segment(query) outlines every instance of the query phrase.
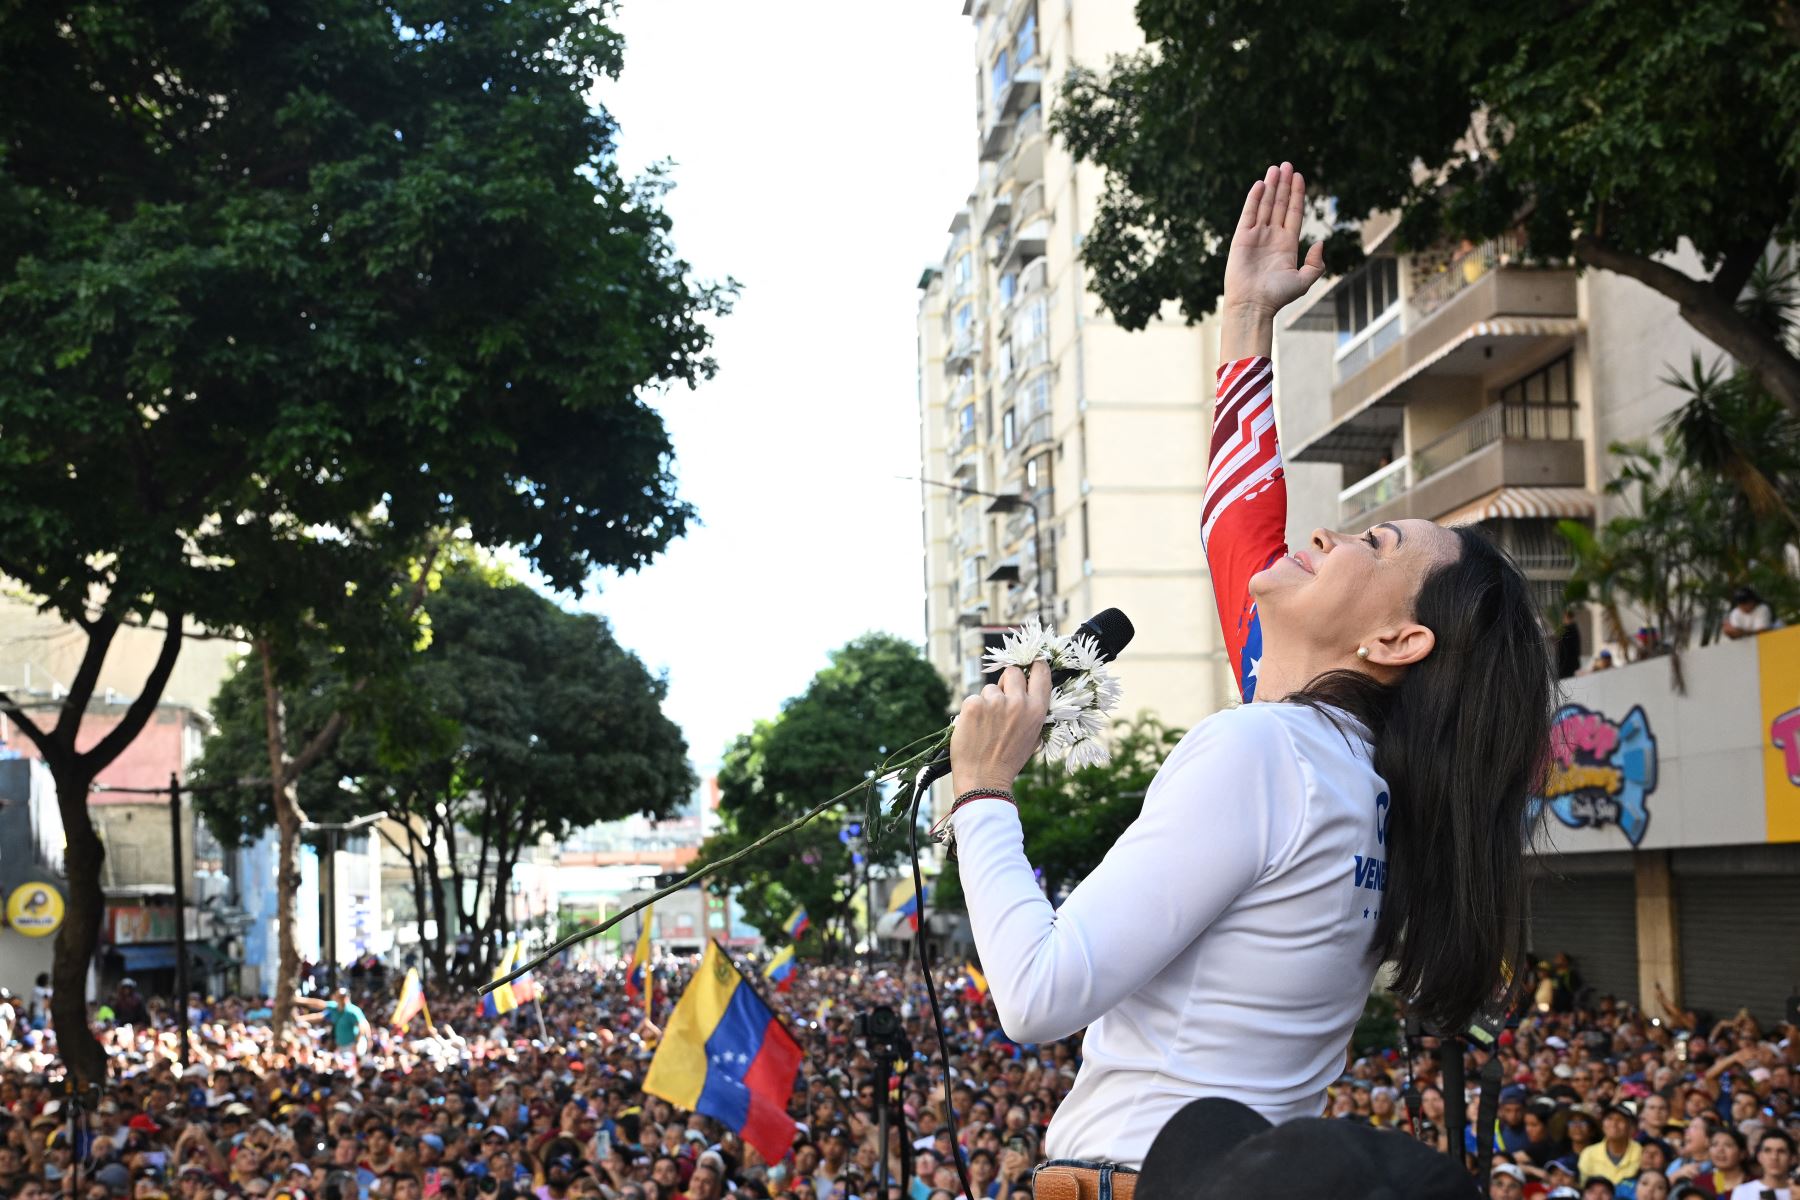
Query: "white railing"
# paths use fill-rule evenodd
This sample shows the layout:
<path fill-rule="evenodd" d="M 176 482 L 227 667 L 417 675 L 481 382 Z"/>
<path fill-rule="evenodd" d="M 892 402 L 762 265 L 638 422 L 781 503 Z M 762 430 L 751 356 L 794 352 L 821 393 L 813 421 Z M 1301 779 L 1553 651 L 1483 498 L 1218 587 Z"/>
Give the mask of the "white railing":
<path fill-rule="evenodd" d="M 1042 182 L 1034 182 L 1021 191 L 1013 207 L 1012 226 L 1015 232 L 1020 226 L 1041 215 L 1045 207 L 1045 189 Z"/>
<path fill-rule="evenodd" d="M 1402 495 L 1411 487 L 1408 459 L 1401 459 L 1382 468 L 1342 490 L 1338 497 L 1340 523 L 1347 524 Z"/>
<path fill-rule="evenodd" d="M 1338 351 L 1335 361 L 1335 381 L 1340 384 L 1366 369 L 1374 360 L 1400 340 L 1401 333 L 1400 306 L 1396 303 L 1379 318 Z"/>
<path fill-rule="evenodd" d="M 1019 272 L 1015 296 L 1022 296 L 1044 290 L 1047 286 L 1047 260 L 1041 256 L 1032 260 Z"/>
<path fill-rule="evenodd" d="M 1420 319 L 1431 315 L 1463 291 L 1497 268 L 1517 262 L 1523 257 L 1524 240 L 1512 234 L 1480 243 L 1450 258 L 1439 271 L 1412 287 L 1408 303 L 1414 317 Z"/>

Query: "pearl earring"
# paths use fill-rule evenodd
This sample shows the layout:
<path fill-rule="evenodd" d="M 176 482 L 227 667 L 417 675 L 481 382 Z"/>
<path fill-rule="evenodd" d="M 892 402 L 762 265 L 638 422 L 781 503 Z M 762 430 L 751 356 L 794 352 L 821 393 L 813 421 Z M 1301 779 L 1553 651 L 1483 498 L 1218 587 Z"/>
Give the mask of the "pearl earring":
<path fill-rule="evenodd" d="M 1365 646 L 1359 646 L 1355 654 L 1359 660 L 1367 660 L 1369 656 L 1369 649 Z"/>

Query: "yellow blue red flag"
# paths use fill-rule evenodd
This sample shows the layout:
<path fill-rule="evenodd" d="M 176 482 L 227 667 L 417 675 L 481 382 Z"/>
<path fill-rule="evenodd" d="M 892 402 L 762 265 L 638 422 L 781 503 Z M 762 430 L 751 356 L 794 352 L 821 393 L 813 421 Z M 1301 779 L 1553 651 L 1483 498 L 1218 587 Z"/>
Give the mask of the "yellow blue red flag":
<path fill-rule="evenodd" d="M 929 883 L 923 895 L 916 893 L 911 877 L 903 876 L 890 895 L 887 908 L 888 913 L 898 912 L 907 918 L 912 929 L 917 932 L 919 926 L 921 906 L 929 898 Z"/>
<path fill-rule="evenodd" d="M 651 955 L 650 931 L 654 905 L 645 908 L 640 917 L 639 936 L 627 969 L 625 987 L 627 996 L 635 1001 L 641 996 L 645 1011 L 649 1012 L 653 999 L 653 978 L 649 970 Z"/>
<path fill-rule="evenodd" d="M 408 968 L 397 1004 L 390 1020 L 391 1025 L 397 1029 L 405 1029 L 414 1017 L 425 1011 L 429 1024 L 429 1016 L 418 968 Z"/>
<path fill-rule="evenodd" d="M 645 1079 L 643 1089 L 681 1108 L 714 1117 L 733 1129 L 768 1162 L 779 1162 L 791 1149 L 796 1125 L 786 1112 L 803 1056 L 798 1043 L 716 942 L 709 942 L 701 965 L 675 1007 Z"/>
<path fill-rule="evenodd" d="M 773 957 L 763 973 L 764 977 L 775 983 L 778 991 L 786 992 L 791 989 L 796 969 L 794 947 L 790 944 L 784 946 Z"/>
<path fill-rule="evenodd" d="M 784 930 L 790 938 L 799 939 L 810 925 L 810 918 L 804 906 L 799 906 L 788 919 L 784 926 Z"/>
<path fill-rule="evenodd" d="M 511 1012 L 519 1006 L 520 1000 L 515 992 L 513 984 L 504 984 L 483 996 L 481 1011 L 485 1016 L 498 1016 Z M 494 979 L 503 978 L 514 969 L 520 949 L 519 944 L 515 941 L 508 944 L 493 974 Z"/>

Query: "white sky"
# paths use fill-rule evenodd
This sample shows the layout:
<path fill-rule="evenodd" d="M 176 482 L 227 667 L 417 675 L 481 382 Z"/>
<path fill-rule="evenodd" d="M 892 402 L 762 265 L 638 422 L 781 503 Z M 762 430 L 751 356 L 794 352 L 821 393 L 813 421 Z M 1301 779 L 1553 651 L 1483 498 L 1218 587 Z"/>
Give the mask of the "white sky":
<path fill-rule="evenodd" d="M 704 522 L 639 575 L 606 579 L 582 604 L 609 617 L 620 642 L 671 676 L 667 713 L 684 729 L 700 774 L 713 772 L 728 741 L 802 689 L 833 648 L 870 629 L 923 638 L 920 486 L 893 476 L 919 474 L 915 322 L 918 276 L 944 252 L 948 220 L 975 183 L 973 27 L 955 0 L 917 0 L 881 5 L 821 0 L 627 0 L 615 23 L 627 39 L 624 75 L 602 98 L 621 125 L 621 158 L 629 172 L 662 157 L 673 160 L 676 188 L 666 201 L 677 249 L 702 279 L 736 278 L 744 287 L 734 312 L 715 324 L 718 376 L 696 391 L 674 390 L 659 404 L 675 443 L 681 490 Z"/>

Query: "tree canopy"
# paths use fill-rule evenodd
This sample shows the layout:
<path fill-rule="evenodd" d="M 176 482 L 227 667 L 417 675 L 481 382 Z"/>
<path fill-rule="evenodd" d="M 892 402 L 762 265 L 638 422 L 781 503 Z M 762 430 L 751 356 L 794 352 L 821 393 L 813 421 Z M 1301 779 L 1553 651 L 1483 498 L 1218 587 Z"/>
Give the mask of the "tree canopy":
<path fill-rule="evenodd" d="M 501 895 L 516 863 L 543 838 L 563 840 L 576 829 L 638 813 L 667 818 L 688 801 L 696 784 L 681 731 L 661 711 L 667 684 L 617 643 L 602 618 L 567 612 L 526 586 L 465 565 L 450 570 L 424 603 L 432 636 L 397 678 L 355 697 L 345 734 L 325 760 L 298 780 L 302 805 L 318 820 L 334 820 L 385 809 L 396 848 L 411 866 L 419 916 L 437 921 L 438 934 L 425 948 L 441 978 L 447 966 L 444 944 L 458 930 L 474 931 L 489 949 L 509 918 Z M 261 674 L 253 661 L 226 683 L 215 705 L 216 727 L 194 772 L 197 782 L 237 779 L 266 765 Z M 235 845 L 252 839 L 273 823 L 264 792 L 229 789 L 197 793 L 203 813 L 221 839 Z M 343 679 L 322 654 L 295 698 L 286 733 L 297 747 L 345 703 Z"/>
<path fill-rule="evenodd" d="M 723 858 L 865 778 L 886 755 L 942 729 L 949 719 L 950 695 L 945 682 L 913 643 L 889 634 L 870 633 L 838 649 L 801 694 L 786 701 L 777 717 L 759 722 L 729 747 L 719 773 L 721 830 L 703 844 L 701 862 Z M 852 849 L 838 837 L 846 822 L 825 816 L 747 860 L 718 885 L 742 888 L 737 894 L 746 920 L 773 939 L 797 904 L 806 906 L 814 926 L 807 939 L 825 939 L 835 921 L 848 940 L 849 903 L 865 879 L 852 860 Z M 897 838 L 867 853 L 879 865 L 897 862 L 904 845 Z M 861 803 L 852 802 L 844 814 L 851 821 L 862 819 Z"/>
<path fill-rule="evenodd" d="M 8 696 L 0 698 L 55 773 L 69 844 L 70 911 L 58 939 L 54 1007 L 60 1046 L 79 1079 L 98 1080 L 105 1062 L 85 1023 L 81 979 L 98 941 L 102 848 L 84 811 L 88 783 L 132 739 L 158 700 L 188 622 L 254 635 L 283 673 L 304 669 L 297 629 L 322 624 L 344 659 L 392 652 L 399 569 L 444 529 L 519 551 L 558 588 L 577 589 L 596 567 L 641 568 L 693 515 L 677 492 L 667 434 L 646 393 L 709 375 L 707 316 L 724 310 L 730 290 L 696 284 L 672 247 L 661 178 L 625 179 L 614 160 L 615 122 L 592 99 L 621 70 L 622 46 L 601 5 L 430 0 L 371 6 L 340 0 L 195 4 L 11 5 L 0 13 L 8 85 L 0 96 L 0 568 L 90 635 L 56 730 L 40 728 Z M 119 622 L 156 615 L 167 632 L 164 654 L 114 733 L 78 754 L 74 732 Z"/>
<path fill-rule="evenodd" d="M 1141 328 L 1172 300 L 1193 320 L 1211 311 L 1221 290 L 1225 252 L 1248 186 L 1274 161 L 1292 160 L 1330 205 L 1337 228 L 1326 244 L 1328 265 L 1342 271 L 1361 254 L 1351 224 L 1378 210 L 1400 212 L 1402 244 L 1420 248 L 1446 237 L 1480 240 L 1522 226 L 1534 254 L 1627 274 L 1677 301 L 1685 319 L 1756 373 L 1768 390 L 1800 414 L 1800 357 L 1733 306 L 1768 243 L 1800 235 L 1800 14 L 1785 0 L 1565 4 L 1544 0 L 1497 6 L 1470 1 L 1349 0 L 1324 6 L 1299 0 L 1139 0 L 1136 12 L 1150 48 L 1071 76 L 1052 124 L 1074 153 L 1108 170 L 1108 185 L 1081 252 L 1103 304 L 1125 327 Z M 1699 252 L 1703 271 L 1690 275 L 1664 258 L 1688 244 Z"/>

